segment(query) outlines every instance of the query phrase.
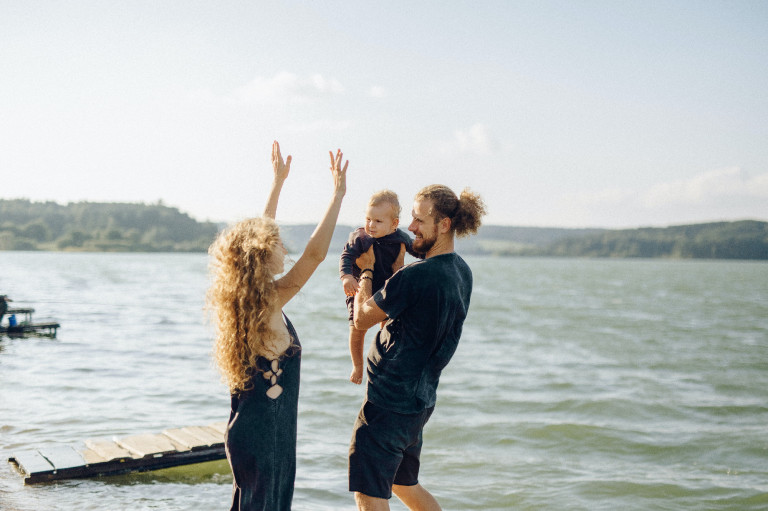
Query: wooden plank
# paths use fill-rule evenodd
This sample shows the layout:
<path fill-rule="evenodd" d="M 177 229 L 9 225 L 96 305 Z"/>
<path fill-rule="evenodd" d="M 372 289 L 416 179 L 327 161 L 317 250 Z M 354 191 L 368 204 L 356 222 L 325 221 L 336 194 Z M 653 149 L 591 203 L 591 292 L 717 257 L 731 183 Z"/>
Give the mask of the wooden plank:
<path fill-rule="evenodd" d="M 214 431 L 203 426 L 191 426 L 183 428 L 184 431 L 200 439 L 200 444 L 202 445 L 213 446 L 219 444 L 223 444 L 224 440 L 223 436 Z"/>
<path fill-rule="evenodd" d="M 210 445 L 215 445 L 219 443 L 223 443 L 225 440 L 225 435 L 217 429 L 211 427 L 211 425 L 206 426 L 201 426 L 202 429 L 213 435 L 213 439 L 214 437 L 218 441 Z"/>
<path fill-rule="evenodd" d="M 24 484 L 29 484 L 66 479 L 80 478 L 148 471 L 158 469 L 222 459 L 226 457 L 221 426 L 193 426 L 174 430 L 179 438 L 183 437 L 187 441 L 208 442 L 212 444 L 199 446 L 192 450 L 187 449 L 177 441 L 163 434 L 153 435 L 136 435 L 114 440 L 99 438 L 85 440 L 85 447 L 63 446 L 48 447 L 40 450 L 25 450 L 8 459 L 24 476 Z"/>
<path fill-rule="evenodd" d="M 55 469 L 51 463 L 36 450 L 27 450 L 15 454 L 8 460 L 17 465 L 25 474 L 30 475 L 37 473 L 53 473 Z"/>
<path fill-rule="evenodd" d="M 91 449 L 87 448 L 84 448 L 79 451 L 86 464 L 91 465 L 89 464 L 94 464 L 109 461 Z"/>
<path fill-rule="evenodd" d="M 39 452 L 43 456 L 54 466 L 57 471 L 74 467 L 78 467 L 84 465 L 85 461 L 78 451 L 70 446 L 55 446 L 40 449 Z"/>
<path fill-rule="evenodd" d="M 171 439 L 183 445 L 188 450 L 198 450 L 221 444 L 223 439 L 215 432 L 200 426 L 187 427 L 163 431 L 163 434 L 167 436 Z"/>
<path fill-rule="evenodd" d="M 121 438 L 116 440 L 117 444 L 126 449 L 127 449 L 141 458 L 149 456 L 157 457 L 169 453 L 178 451 L 177 449 L 170 440 L 170 439 L 161 434 L 142 434 Z"/>
<path fill-rule="evenodd" d="M 179 450 L 195 450 L 207 446 L 201 439 L 190 432 L 185 430 L 185 428 L 176 428 L 174 429 L 165 430 L 161 433 L 166 436 L 176 443 L 184 448 Z"/>
<path fill-rule="evenodd" d="M 223 439 L 228 425 L 228 421 L 222 421 L 220 422 L 214 423 L 207 426 L 209 428 L 215 431 L 220 434 Z"/>
<path fill-rule="evenodd" d="M 113 441 L 102 439 L 89 439 L 85 441 L 87 447 L 95 452 L 104 459 L 110 461 L 115 460 L 132 458 L 134 457 L 131 452 L 121 447 Z"/>

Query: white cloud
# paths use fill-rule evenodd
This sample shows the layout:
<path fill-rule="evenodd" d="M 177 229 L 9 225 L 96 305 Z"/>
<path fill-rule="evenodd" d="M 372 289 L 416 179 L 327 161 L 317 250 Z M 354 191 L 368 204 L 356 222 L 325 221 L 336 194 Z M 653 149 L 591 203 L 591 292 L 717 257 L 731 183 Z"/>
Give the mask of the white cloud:
<path fill-rule="evenodd" d="M 480 154 L 484 155 L 490 153 L 495 145 L 490 136 L 485 126 L 480 123 L 476 123 L 465 131 L 456 131 L 454 134 L 457 146 L 460 152 L 467 153 Z"/>
<path fill-rule="evenodd" d="M 247 84 L 235 90 L 233 96 L 238 102 L 246 104 L 256 104 L 272 102 L 282 102 L 303 103 L 310 102 L 324 96 L 342 93 L 344 89 L 340 82 L 334 79 L 327 79 L 318 74 L 306 77 L 302 77 L 292 73 L 282 72 L 270 78 L 257 77 Z"/>
<path fill-rule="evenodd" d="M 436 150 L 444 156 L 453 157 L 458 155 L 479 156 L 485 156 L 489 155 L 498 149 L 499 145 L 495 139 L 490 135 L 485 125 L 481 123 L 477 123 L 464 130 L 455 130 L 452 139 L 448 141 L 442 141 L 435 144 Z"/>
<path fill-rule="evenodd" d="M 760 197 L 768 200 L 768 174 L 751 178 L 739 168 L 731 167 L 706 172 L 687 180 L 679 180 L 654 186 L 643 196 L 648 207 L 662 206 L 666 204 L 704 204 L 709 201 L 720 199 L 728 199 L 735 200 L 746 197 Z"/>
<path fill-rule="evenodd" d="M 348 120 L 334 121 L 326 120 L 318 120 L 316 121 L 308 122 L 301 124 L 295 124 L 287 127 L 286 132 L 297 133 L 320 132 L 325 132 L 342 131 L 350 128 L 353 124 Z"/>
<path fill-rule="evenodd" d="M 750 218 L 765 220 L 768 216 L 768 172 L 752 177 L 736 166 L 704 172 L 689 179 L 659 183 L 647 189 L 637 191 L 615 188 L 563 195 L 559 203 L 575 224 L 586 225 L 620 227 L 644 225 L 664 225 Z"/>
<path fill-rule="evenodd" d="M 368 93 L 369 96 L 375 98 L 382 98 L 387 96 L 387 92 L 386 89 L 380 86 L 373 86 L 369 88 Z"/>
<path fill-rule="evenodd" d="M 256 105 L 272 103 L 309 103 L 325 97 L 329 97 L 343 93 L 345 90 L 343 86 L 338 80 L 326 78 L 319 74 L 303 76 L 288 72 L 281 72 L 271 77 L 256 77 L 248 83 L 235 89 L 225 96 L 218 96 L 207 91 L 198 91 L 190 94 L 190 98 L 205 101 L 220 101 L 242 105 Z"/>

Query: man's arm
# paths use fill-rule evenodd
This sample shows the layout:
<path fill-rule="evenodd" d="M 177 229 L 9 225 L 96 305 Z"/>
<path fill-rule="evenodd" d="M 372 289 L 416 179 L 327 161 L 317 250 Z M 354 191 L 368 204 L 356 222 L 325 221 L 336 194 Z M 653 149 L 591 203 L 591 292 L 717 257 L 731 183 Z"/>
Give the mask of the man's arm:
<path fill-rule="evenodd" d="M 359 288 L 355 297 L 354 326 L 360 330 L 365 330 L 387 319 L 387 315 L 376 303 L 372 297 L 372 288 L 373 268 L 375 260 L 372 246 L 356 260 L 357 266 L 361 268 L 361 274 L 359 282 Z"/>

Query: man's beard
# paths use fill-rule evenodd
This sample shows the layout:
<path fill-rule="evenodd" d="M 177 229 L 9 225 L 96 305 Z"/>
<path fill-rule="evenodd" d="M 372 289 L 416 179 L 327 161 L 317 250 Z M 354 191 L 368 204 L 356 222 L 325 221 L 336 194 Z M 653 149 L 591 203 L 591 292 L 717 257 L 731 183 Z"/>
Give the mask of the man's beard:
<path fill-rule="evenodd" d="M 412 246 L 413 250 L 417 253 L 422 255 L 426 255 L 432 247 L 433 247 L 437 240 L 437 236 L 428 239 L 423 237 L 414 239 Z"/>

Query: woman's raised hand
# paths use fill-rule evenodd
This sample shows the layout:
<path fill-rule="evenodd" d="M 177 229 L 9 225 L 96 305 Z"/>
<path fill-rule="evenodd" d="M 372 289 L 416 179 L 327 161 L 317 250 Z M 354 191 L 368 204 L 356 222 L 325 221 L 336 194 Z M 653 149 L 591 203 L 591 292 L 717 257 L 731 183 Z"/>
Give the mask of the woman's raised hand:
<path fill-rule="evenodd" d="M 331 166 L 330 168 L 334 179 L 334 189 L 336 193 L 340 193 L 343 197 L 346 191 L 346 173 L 348 165 L 348 159 L 344 164 L 342 169 L 341 163 L 343 159 L 343 154 L 339 148 L 335 156 L 332 151 L 329 151 Z"/>
<path fill-rule="evenodd" d="M 272 148 L 272 162 L 275 180 L 284 181 L 288 176 L 292 159 L 291 155 L 288 155 L 284 162 L 280 150 L 279 143 L 274 140 Z"/>

